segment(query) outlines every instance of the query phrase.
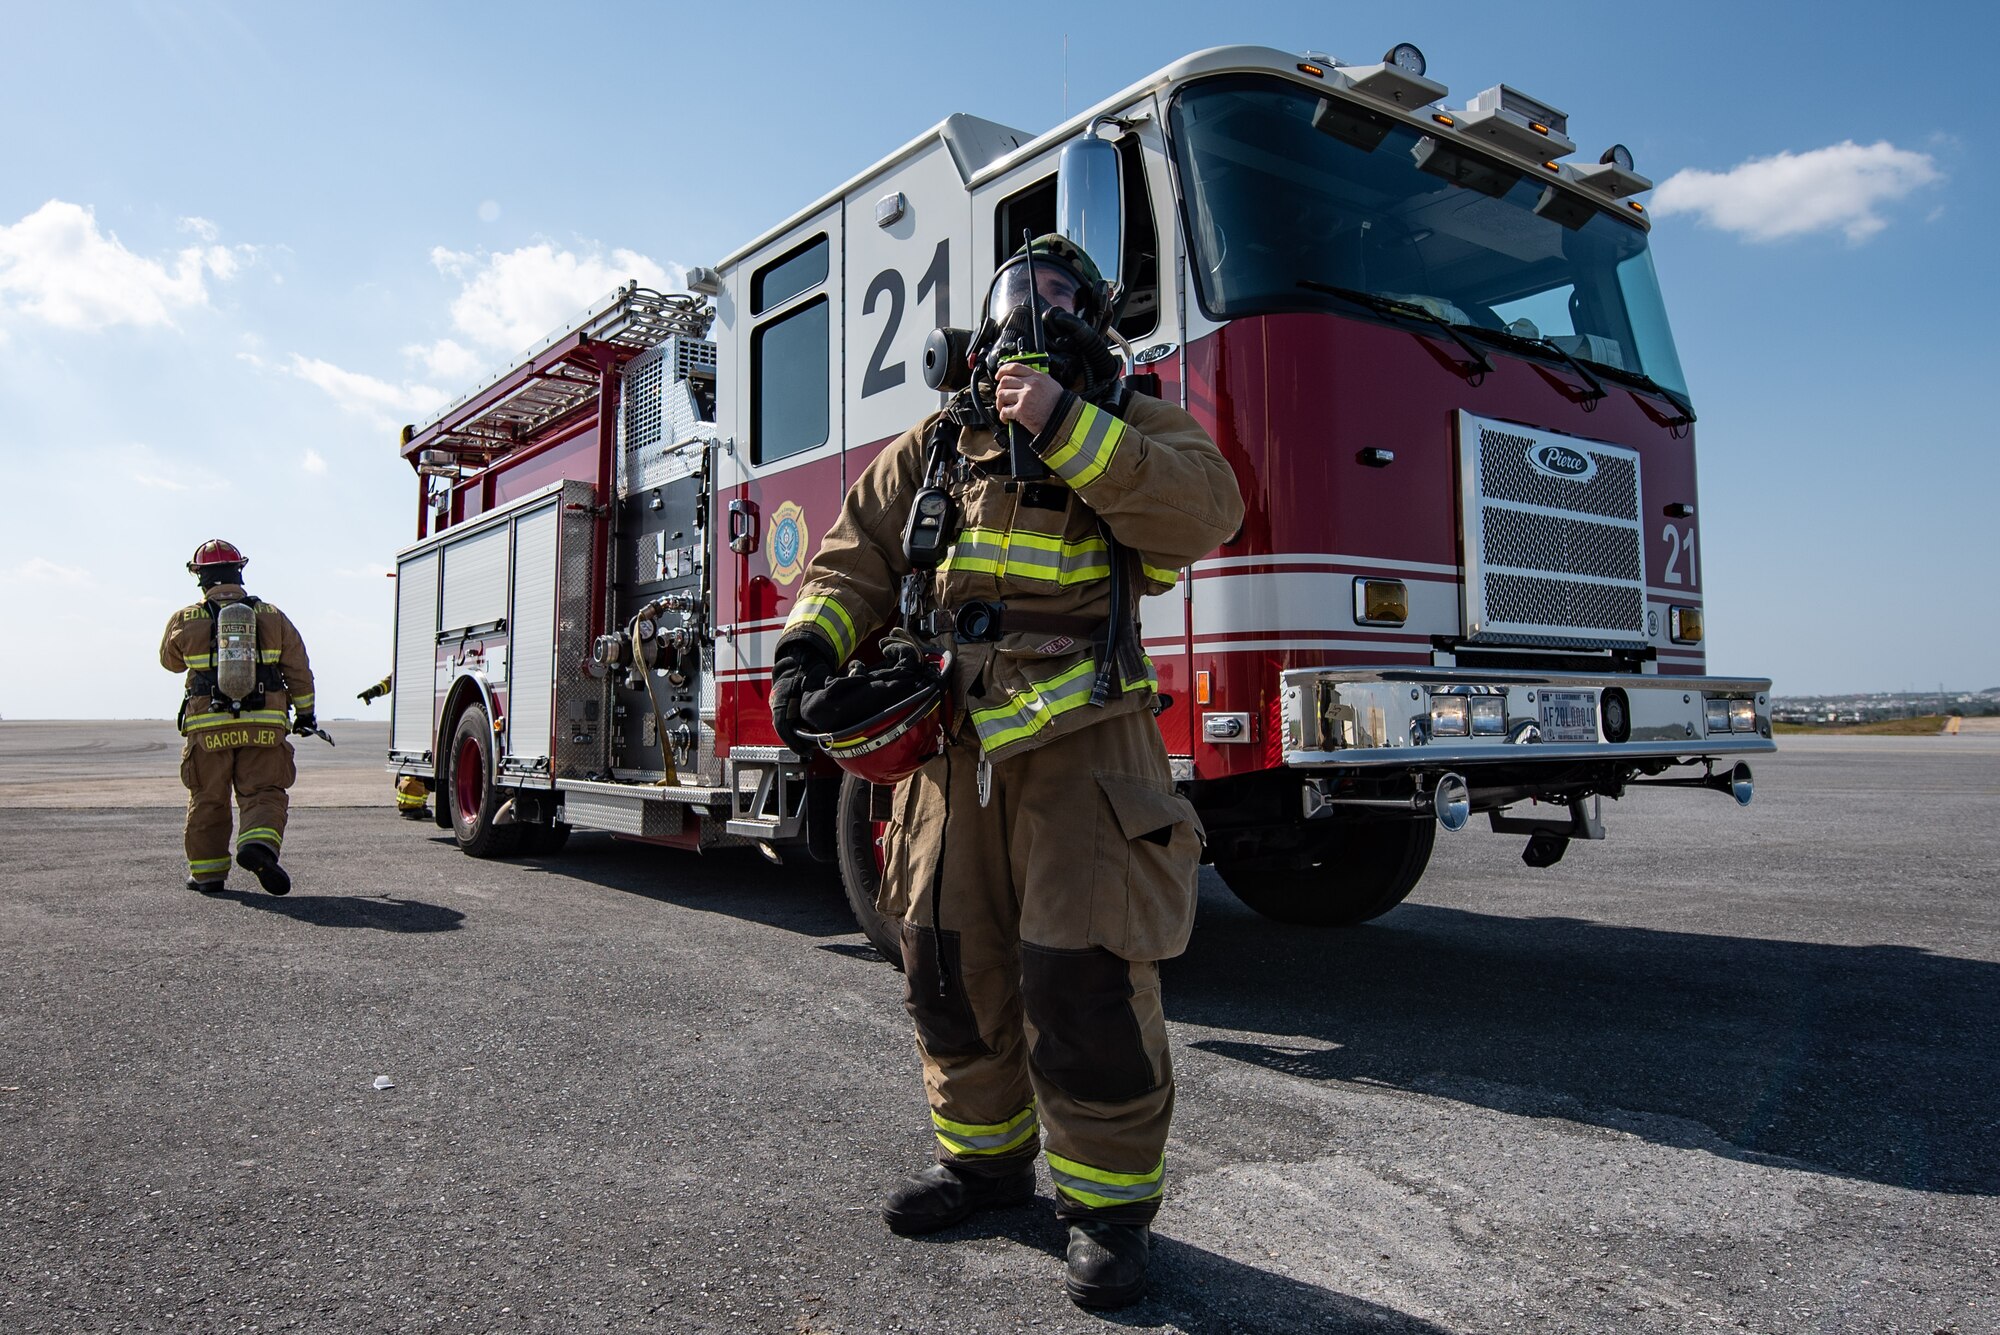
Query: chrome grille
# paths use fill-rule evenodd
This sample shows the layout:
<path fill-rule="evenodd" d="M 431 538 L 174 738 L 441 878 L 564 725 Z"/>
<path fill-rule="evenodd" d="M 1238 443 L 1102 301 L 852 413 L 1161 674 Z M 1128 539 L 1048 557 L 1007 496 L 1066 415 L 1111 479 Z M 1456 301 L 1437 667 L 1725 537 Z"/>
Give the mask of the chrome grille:
<path fill-rule="evenodd" d="M 1633 450 L 1460 413 L 1458 424 L 1465 557 L 1464 631 L 1473 642 L 1596 647 L 1643 643 L 1645 607 L 1641 490 L 1638 457 Z M 1551 450 L 1588 461 L 1588 477 L 1557 476 L 1531 462 L 1531 455 Z"/>

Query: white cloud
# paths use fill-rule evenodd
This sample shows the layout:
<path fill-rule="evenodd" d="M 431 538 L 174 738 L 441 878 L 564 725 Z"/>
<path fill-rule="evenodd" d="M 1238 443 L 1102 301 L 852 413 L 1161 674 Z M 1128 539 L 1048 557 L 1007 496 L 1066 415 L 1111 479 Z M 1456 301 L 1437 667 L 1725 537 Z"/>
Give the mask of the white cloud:
<path fill-rule="evenodd" d="M 441 273 L 464 280 L 464 287 L 450 308 L 455 329 L 476 344 L 508 355 L 523 350 L 558 329 L 625 282 L 636 280 L 644 287 L 670 291 L 684 286 L 685 272 L 679 265 L 662 265 L 637 252 L 618 248 L 607 255 L 594 246 L 582 252 L 561 249 L 545 242 L 508 252 L 480 255 L 435 247 L 431 259 Z"/>
<path fill-rule="evenodd" d="M 219 229 L 212 221 L 196 216 L 189 216 L 178 220 L 181 230 L 192 234 L 202 241 L 212 243 L 219 239 Z"/>
<path fill-rule="evenodd" d="M 189 485 L 174 479 L 153 474 L 132 474 L 131 481 L 144 488 L 172 492 L 185 492 L 189 490 Z"/>
<path fill-rule="evenodd" d="M 412 383 L 395 384 L 361 373 L 346 370 L 325 361 L 294 354 L 287 371 L 328 393 L 341 408 L 365 418 L 384 431 L 420 419 L 449 400 L 450 394 L 430 386 Z"/>
<path fill-rule="evenodd" d="M 324 475 L 328 469 L 324 457 L 315 450 L 308 448 L 305 452 L 301 465 L 306 472 L 316 475 Z"/>
<path fill-rule="evenodd" d="M 34 557 L 6 572 L 5 577 L 8 582 L 76 587 L 87 586 L 94 582 L 88 572 L 80 568 L 64 566 L 42 557 Z"/>
<path fill-rule="evenodd" d="M 467 385 L 479 379 L 488 366 L 488 359 L 454 340 L 447 338 L 428 345 L 409 345 L 402 350 L 406 356 L 422 364 L 427 375 L 436 380 L 456 385 Z"/>
<path fill-rule="evenodd" d="M 150 259 L 131 252 L 114 234 L 100 231 L 92 208 L 52 199 L 14 225 L 0 227 L 0 315 L 11 309 L 68 330 L 99 330 L 123 324 L 174 327 L 174 313 L 207 305 L 209 276 L 224 280 L 234 275 L 253 248 L 210 245 L 182 248 L 169 259 Z M 205 220 L 185 220 L 213 229 Z M 197 227 L 195 235 L 210 239 Z"/>
<path fill-rule="evenodd" d="M 1815 150 L 1750 159 L 1723 173 L 1686 168 L 1659 185 L 1649 209 L 1657 217 L 1692 213 L 1710 225 L 1755 241 L 1772 241 L 1838 229 L 1853 243 L 1865 241 L 1889 225 L 1878 210 L 1944 178 L 1930 154 L 1900 149 L 1886 141 L 1864 146 L 1848 141 Z"/>

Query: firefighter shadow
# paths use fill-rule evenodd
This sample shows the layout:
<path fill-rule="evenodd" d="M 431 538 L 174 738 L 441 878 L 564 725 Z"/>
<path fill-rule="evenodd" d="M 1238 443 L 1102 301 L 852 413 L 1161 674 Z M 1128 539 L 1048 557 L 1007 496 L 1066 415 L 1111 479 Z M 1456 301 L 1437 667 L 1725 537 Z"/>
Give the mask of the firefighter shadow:
<path fill-rule="evenodd" d="M 859 931 L 833 869 L 819 864 L 776 866 L 752 849 L 730 848 L 697 855 L 614 839 L 608 835 L 574 834 L 561 855 L 548 859 L 515 859 L 553 876 L 574 879 L 664 903 L 764 924 L 815 939 L 855 935 Z"/>
<path fill-rule="evenodd" d="M 1847 946 L 1681 933 L 1556 918 L 1522 919 L 1410 904 L 1363 928 L 1328 932 L 1279 927 L 1219 896 L 1207 896 L 1190 952 L 1168 967 L 1164 992 L 1170 1018 L 1254 1036 L 1196 1041 L 1193 1048 L 1309 1081 L 1370 1081 L 1516 1114 L 1591 1122 L 1674 1147 L 1943 1194 L 2000 1195 L 2000 1115 L 1991 1093 L 2000 1062 L 2000 966 L 1891 945 Z"/>
<path fill-rule="evenodd" d="M 333 928 L 362 928 L 398 933 L 432 933 L 458 930 L 466 916 L 460 911 L 426 902 L 385 897 L 297 896 L 273 897 L 262 893 L 230 890 L 211 896 L 216 899 L 234 901 L 242 906 L 313 926 Z"/>
<path fill-rule="evenodd" d="M 1397 1310 L 1250 1265 L 1156 1231 L 1153 1238 L 1146 1298 L 1130 1307 L 1096 1314 L 1110 1324 L 1145 1328 L 1168 1327 L 1193 1335 L 1338 1335 L 1349 1332 L 1425 1335 L 1446 1335 L 1445 1329 Z M 910 1241 L 947 1243 L 974 1237 L 1005 1238 L 1063 1261 L 1067 1244 L 1067 1227 L 1053 1217 L 1054 1202 L 1043 1194 L 1027 1208 L 982 1215 L 973 1223 Z"/>

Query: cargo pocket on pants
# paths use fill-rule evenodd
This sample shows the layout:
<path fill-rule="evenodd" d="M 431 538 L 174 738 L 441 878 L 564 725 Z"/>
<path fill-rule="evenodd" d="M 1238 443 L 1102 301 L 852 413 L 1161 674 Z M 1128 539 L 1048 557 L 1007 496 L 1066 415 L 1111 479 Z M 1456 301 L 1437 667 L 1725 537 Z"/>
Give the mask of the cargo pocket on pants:
<path fill-rule="evenodd" d="M 1185 950 L 1194 921 L 1200 853 L 1205 833 L 1191 803 L 1153 781 L 1132 776 L 1096 772 L 1092 775 L 1104 799 L 1098 822 L 1088 939 L 1128 961 L 1169 959 Z"/>
<path fill-rule="evenodd" d="M 905 1005 L 913 1019 L 925 1053 L 933 1058 L 989 1055 L 993 1051 L 984 1041 L 965 986 L 957 931 L 938 931 L 906 921 L 902 925 L 902 945 L 906 990 Z"/>

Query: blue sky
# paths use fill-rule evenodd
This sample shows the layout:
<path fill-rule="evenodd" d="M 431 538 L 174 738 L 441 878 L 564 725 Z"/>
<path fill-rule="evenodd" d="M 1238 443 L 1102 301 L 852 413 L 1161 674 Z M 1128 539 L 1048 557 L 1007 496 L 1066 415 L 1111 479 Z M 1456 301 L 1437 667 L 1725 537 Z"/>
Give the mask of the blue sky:
<path fill-rule="evenodd" d="M 1655 254 L 1701 420 L 1701 510 L 1712 669 L 1774 676 L 1779 692 L 2000 686 L 1990 515 L 2000 500 L 2000 464 L 1981 387 L 1994 381 L 1993 159 L 1975 115 L 2000 26 L 1990 5 L 1565 5 L 1539 14 L 1329 4 L 1078 6 L 1037 27 L 1020 7 L 765 5 L 423 5 L 29 4 L 0 0 L 0 453 L 11 485 L 0 540 L 0 717 L 170 716 L 178 690 L 153 659 L 161 623 L 192 596 L 182 564 L 198 540 L 224 534 L 251 552 L 250 584 L 301 622 L 332 714 L 389 666 L 390 556 L 414 536 L 414 483 L 394 451 L 394 428 L 453 396 L 630 273 L 657 285 L 727 252 L 955 110 L 1039 132 L 1065 111 L 1079 109 L 1194 49 L 1245 41 L 1369 62 L 1399 39 L 1419 43 L 1455 105 L 1503 79 L 1568 111 L 1584 160 L 1618 139 L 1657 182 Z"/>

